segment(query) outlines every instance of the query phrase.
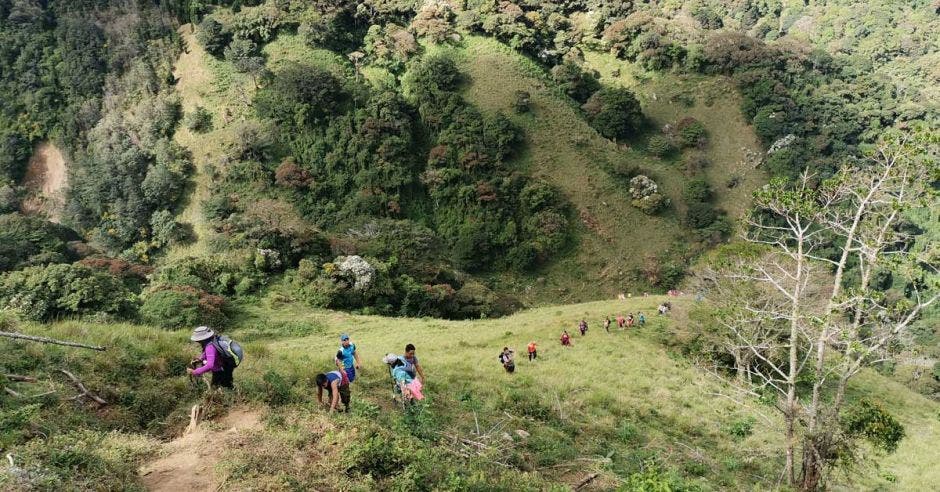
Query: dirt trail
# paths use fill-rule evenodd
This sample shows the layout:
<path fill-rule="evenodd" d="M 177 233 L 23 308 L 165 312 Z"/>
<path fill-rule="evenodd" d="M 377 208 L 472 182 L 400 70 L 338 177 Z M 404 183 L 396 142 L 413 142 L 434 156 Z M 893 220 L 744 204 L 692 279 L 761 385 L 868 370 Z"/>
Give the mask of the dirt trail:
<path fill-rule="evenodd" d="M 64 190 L 67 183 L 67 170 L 63 154 L 56 146 L 48 142 L 44 142 L 37 145 L 29 162 L 22 185 L 30 191 L 30 196 L 23 201 L 21 208 L 26 213 L 45 213 L 54 223 L 59 221 L 64 203 Z"/>
<path fill-rule="evenodd" d="M 148 490 L 171 492 L 195 490 L 216 490 L 219 485 L 214 469 L 224 451 L 224 444 L 228 438 L 242 431 L 260 427 L 260 413 L 245 407 L 240 407 L 233 410 L 216 422 L 203 422 L 195 431 L 167 443 L 163 446 L 162 457 L 141 467 L 139 471 L 143 483 Z"/>

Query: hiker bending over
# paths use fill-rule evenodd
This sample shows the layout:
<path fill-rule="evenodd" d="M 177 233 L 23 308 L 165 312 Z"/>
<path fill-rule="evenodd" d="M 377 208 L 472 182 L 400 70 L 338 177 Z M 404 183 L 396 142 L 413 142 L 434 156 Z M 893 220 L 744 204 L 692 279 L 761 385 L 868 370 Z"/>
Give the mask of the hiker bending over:
<path fill-rule="evenodd" d="M 635 319 L 633 313 L 630 313 L 628 316 L 626 321 L 627 327 L 631 327 L 635 325 L 634 324 Z"/>
<path fill-rule="evenodd" d="M 564 346 L 571 346 L 572 344 L 571 342 L 571 338 L 569 334 L 566 330 L 564 330 L 562 335 L 561 336 L 561 344 Z"/>
<path fill-rule="evenodd" d="M 618 315 L 616 318 L 617 324 L 619 329 L 624 329 L 625 319 L 622 315 Z"/>
<path fill-rule="evenodd" d="M 609 328 L 611 324 L 611 320 L 610 316 L 607 316 L 605 319 L 604 324 L 605 325 L 603 325 L 606 332 L 609 333 Z"/>
<path fill-rule="evenodd" d="M 349 335 L 345 333 L 340 335 L 341 345 L 336 354 L 335 361 L 337 368 L 344 371 L 347 375 L 349 382 L 353 382 L 356 377 L 356 372 L 360 367 L 359 355 L 355 344 L 351 343 Z"/>
<path fill-rule="evenodd" d="M 201 365 L 195 368 L 187 368 L 187 373 L 195 377 L 199 377 L 208 372 L 212 373 L 211 387 L 216 388 L 221 387 L 233 389 L 233 372 L 239 361 L 234 354 L 228 353 L 223 347 L 223 343 L 213 330 L 205 326 L 195 328 L 191 336 L 191 341 L 199 343 L 202 348 L 202 354 L 198 361 Z M 231 347 L 232 341 L 226 340 L 224 345 Z M 239 346 L 238 351 L 242 351 Z"/>
<path fill-rule="evenodd" d="M 578 327 L 582 337 L 585 335 L 588 329 L 588 324 L 583 318 L 579 323 Z"/>
<path fill-rule="evenodd" d="M 528 357 L 530 361 L 537 359 L 537 346 L 536 342 L 533 341 L 528 344 L 527 348 L 528 352 Z"/>
<path fill-rule="evenodd" d="M 317 399 L 320 404 L 324 404 L 323 397 L 323 390 L 326 390 L 330 398 L 329 408 L 331 413 L 337 410 L 338 403 L 342 400 L 344 407 L 343 412 L 348 412 L 350 408 L 350 395 L 349 380 L 345 371 L 337 370 L 332 372 L 318 374 L 315 379 L 317 387 Z"/>
<path fill-rule="evenodd" d="M 638 321 L 640 326 L 641 326 L 645 325 L 646 321 L 646 319 L 645 315 L 641 312 L 639 312 L 638 315 Z"/>
<path fill-rule="evenodd" d="M 399 358 L 404 364 L 404 370 L 410 374 L 412 378 L 419 378 L 423 383 L 427 381 L 421 365 L 419 364 L 418 359 L 415 354 L 415 346 L 410 343 L 405 346 L 405 354 Z"/>
<path fill-rule="evenodd" d="M 499 360 L 503 366 L 505 370 L 509 373 L 513 373 L 515 368 L 514 361 L 514 352 L 510 349 L 505 346 L 499 356 Z"/>

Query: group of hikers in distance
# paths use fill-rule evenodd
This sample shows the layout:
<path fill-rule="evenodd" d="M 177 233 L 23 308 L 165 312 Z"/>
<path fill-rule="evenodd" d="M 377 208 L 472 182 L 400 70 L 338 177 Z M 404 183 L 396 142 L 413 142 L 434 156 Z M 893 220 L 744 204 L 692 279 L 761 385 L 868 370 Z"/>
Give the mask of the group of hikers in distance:
<path fill-rule="evenodd" d="M 199 326 L 193 332 L 190 339 L 200 345 L 202 352 L 200 357 L 192 361 L 187 371 L 192 378 L 198 378 L 207 373 L 212 373 L 211 387 L 232 389 L 234 385 L 233 372 L 245 356 L 239 343 L 223 335 L 219 335 L 206 326 Z M 318 402 L 329 407 L 330 412 L 337 411 L 349 412 L 350 406 L 350 385 L 354 382 L 361 367 L 359 352 L 347 333 L 340 334 L 340 345 L 334 357 L 335 370 L 319 373 L 315 377 Z M 382 358 L 394 383 L 393 389 L 396 397 L 406 404 L 423 398 L 424 372 L 415 353 L 415 345 L 408 343 L 403 355 L 388 353 Z M 646 325 L 646 317 L 641 311 L 636 314 L 619 315 L 615 317 L 619 329 Z M 498 355 L 499 362 L 508 373 L 515 373 L 515 352 L 507 346 Z M 537 343 L 533 341 L 527 345 L 528 361 L 534 361 L 538 359 Z M 573 345 L 570 334 L 564 329 L 560 338 L 561 346 L 569 347 Z M 582 337 L 588 333 L 588 322 L 583 318 L 578 324 L 578 329 Z M 666 302 L 659 305 L 657 310 L 660 315 L 668 313 L 672 303 Z M 606 332 L 610 334 L 611 316 L 606 316 L 603 323 Z M 328 401 L 323 400 L 324 390 L 328 397 Z M 343 404 L 343 409 L 339 411 L 339 403 Z"/>

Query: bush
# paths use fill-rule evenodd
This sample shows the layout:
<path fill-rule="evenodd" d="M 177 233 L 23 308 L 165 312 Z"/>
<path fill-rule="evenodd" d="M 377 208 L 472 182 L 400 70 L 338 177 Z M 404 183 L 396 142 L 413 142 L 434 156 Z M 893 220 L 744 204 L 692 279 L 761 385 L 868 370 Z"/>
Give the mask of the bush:
<path fill-rule="evenodd" d="M 442 93 L 455 91 L 462 78 L 455 62 L 449 57 L 440 54 L 426 56 L 407 73 L 405 83 L 411 95 L 418 101 L 439 97 Z"/>
<path fill-rule="evenodd" d="M 529 92 L 525 91 L 518 90 L 514 92 L 514 97 L 512 105 L 514 111 L 519 114 L 526 113 L 530 111 L 531 96 Z"/>
<path fill-rule="evenodd" d="M 647 152 L 656 157 L 663 157 L 673 153 L 676 149 L 669 138 L 662 135 L 655 135 L 650 137 L 647 143 Z"/>
<path fill-rule="evenodd" d="M 648 214 L 654 214 L 669 204 L 669 200 L 658 192 L 658 185 L 651 179 L 644 175 L 638 175 L 630 180 L 630 191 L 632 198 L 631 204 Z"/>
<path fill-rule="evenodd" d="M 553 81 L 570 97 L 580 103 L 584 103 L 596 92 L 602 87 L 594 73 L 587 72 L 574 62 L 567 61 L 552 68 L 551 73 Z"/>
<path fill-rule="evenodd" d="M 703 147 L 707 141 L 706 131 L 704 125 L 699 121 L 691 117 L 685 117 L 677 123 L 677 128 L 679 137 L 683 146 L 688 147 Z"/>
<path fill-rule="evenodd" d="M 312 65 L 290 64 L 273 75 L 273 80 L 258 91 L 253 102 L 258 114 L 294 128 L 301 128 L 307 125 L 315 125 L 335 114 L 346 97 L 339 81 L 333 74 L 324 69 Z"/>
<path fill-rule="evenodd" d="M 687 183 L 684 193 L 685 201 L 692 202 L 709 202 L 713 196 L 712 188 L 704 178 L 696 178 L 691 180 Z"/>
<path fill-rule="evenodd" d="M 728 434 L 737 439 L 743 439 L 749 436 L 753 433 L 753 427 L 756 421 L 753 417 L 747 416 L 749 417 L 740 418 L 733 421 L 728 425 L 727 430 Z"/>
<path fill-rule="evenodd" d="M 201 106 L 197 106 L 192 112 L 187 115 L 184 122 L 187 128 L 196 133 L 204 133 L 210 131 L 212 128 L 212 115 L 207 109 Z"/>
<path fill-rule="evenodd" d="M 221 55 L 225 47 L 229 44 L 231 36 L 221 23 L 211 17 L 206 16 L 200 23 L 196 32 L 196 38 L 208 53 L 217 57 Z"/>
<path fill-rule="evenodd" d="M 695 229 L 700 229 L 708 227 L 717 220 L 719 216 L 718 212 L 710 203 L 702 202 L 690 202 L 687 209 L 686 220 L 688 226 Z"/>
<path fill-rule="evenodd" d="M 590 123 L 601 135 L 614 140 L 628 137 L 638 130 L 643 122 L 643 116 L 639 102 L 631 91 L 623 88 L 604 88 L 594 93 L 582 107 L 586 113 Z"/>
<path fill-rule="evenodd" d="M 145 295 L 140 311 L 141 320 L 149 324 L 169 329 L 192 327 L 206 325 L 215 328 L 225 327 L 228 317 L 224 314 L 225 301 L 223 297 L 209 294 L 204 291 L 188 286 L 174 286 L 159 289 Z"/>
<path fill-rule="evenodd" d="M 239 38 L 234 38 L 224 50 L 225 59 L 232 63 L 234 67 L 238 72 L 256 75 L 260 74 L 264 68 L 264 59 L 260 52 L 256 43 L 249 39 Z"/>
<path fill-rule="evenodd" d="M 79 315 L 103 314 L 124 317 L 132 317 L 136 306 L 134 296 L 120 280 L 110 275 L 79 264 L 52 264 L 54 265 L 32 267 L 0 276 L 0 307 L 8 308 L 25 318 L 38 321 L 47 321 L 60 317 Z"/>
<path fill-rule="evenodd" d="M 67 261 L 68 255 L 66 244 L 68 240 L 78 238 L 74 232 L 64 227 L 37 217 L 24 216 L 17 213 L 0 215 L 0 272 L 49 263 L 59 263 Z"/>

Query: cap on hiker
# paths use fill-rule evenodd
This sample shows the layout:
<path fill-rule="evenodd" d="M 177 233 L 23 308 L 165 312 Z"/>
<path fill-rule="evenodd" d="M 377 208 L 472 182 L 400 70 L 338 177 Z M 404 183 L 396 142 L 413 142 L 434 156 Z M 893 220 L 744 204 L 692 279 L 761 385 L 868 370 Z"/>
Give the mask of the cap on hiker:
<path fill-rule="evenodd" d="M 209 327 L 205 326 L 200 326 L 195 328 L 191 336 L 191 341 L 197 342 L 212 338 L 215 334 Z"/>
<path fill-rule="evenodd" d="M 340 340 L 342 341 L 349 340 L 350 338 L 348 334 L 344 333 L 340 335 Z"/>
<path fill-rule="evenodd" d="M 393 364 L 398 358 L 397 356 L 391 353 L 387 353 L 382 359 L 384 363 L 389 364 Z"/>

